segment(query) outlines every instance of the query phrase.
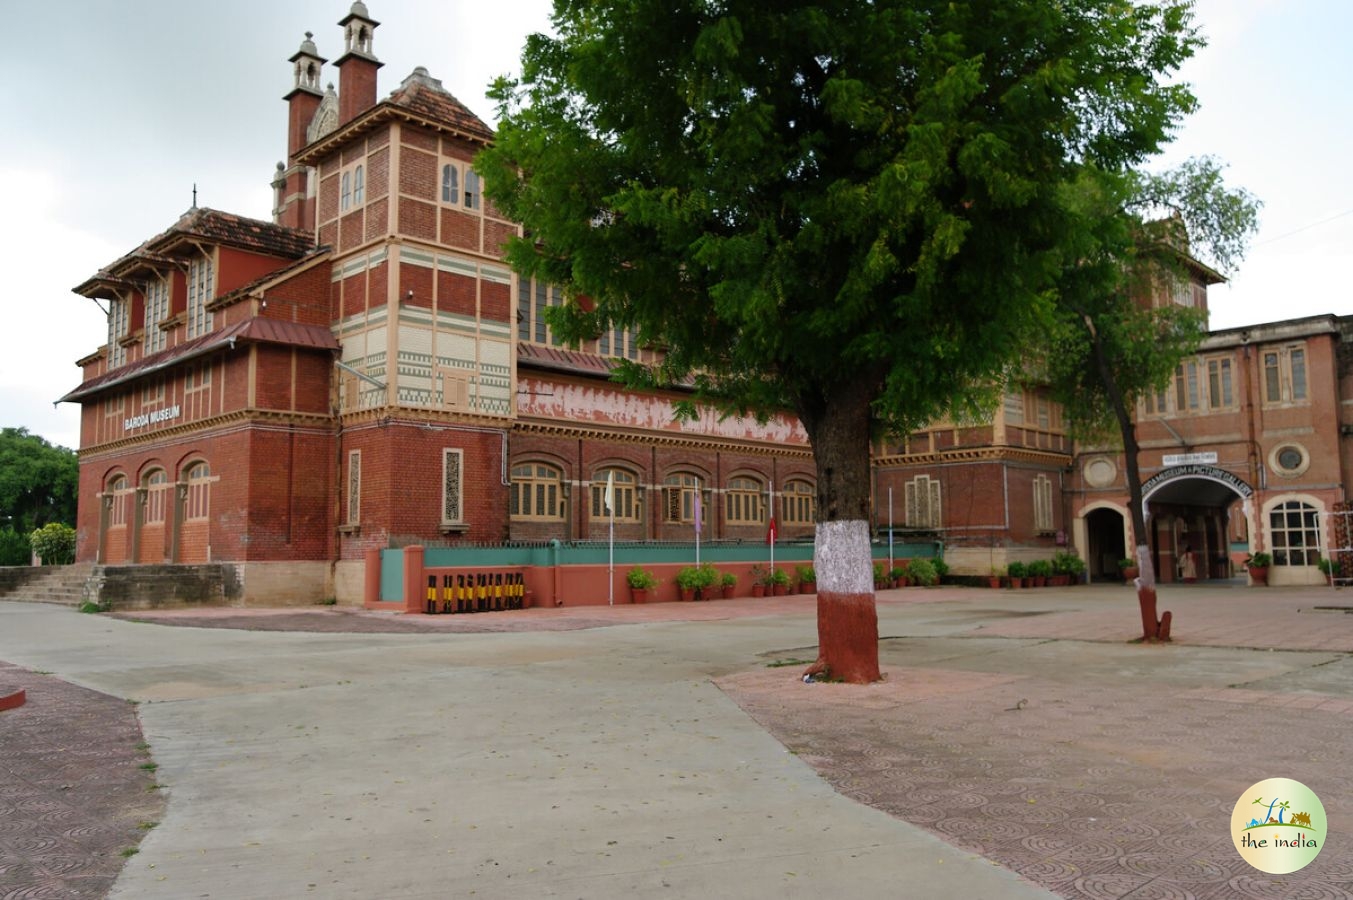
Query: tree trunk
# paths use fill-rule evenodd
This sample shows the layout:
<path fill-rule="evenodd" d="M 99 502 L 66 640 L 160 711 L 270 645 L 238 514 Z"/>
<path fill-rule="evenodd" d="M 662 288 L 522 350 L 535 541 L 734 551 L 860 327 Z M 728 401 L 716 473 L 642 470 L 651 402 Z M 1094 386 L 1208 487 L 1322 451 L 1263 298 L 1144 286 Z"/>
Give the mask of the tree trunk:
<path fill-rule="evenodd" d="M 1083 319 L 1092 338 L 1097 366 L 1118 423 L 1123 443 L 1130 513 L 1135 541 L 1135 551 L 1139 572 L 1136 583 L 1144 642 L 1168 641 L 1172 616 L 1168 610 L 1157 620 L 1157 598 L 1153 563 L 1148 539 L 1138 462 L 1139 447 L 1136 440 L 1135 429 L 1124 398 L 1105 355 L 1099 335 L 1088 316 Z"/>
<path fill-rule="evenodd" d="M 817 577 L 819 652 L 816 662 L 804 673 L 855 683 L 868 683 L 880 680 L 878 657 L 878 627 L 873 586 L 869 520 L 870 498 L 870 405 L 877 379 L 868 375 L 833 385 L 833 394 L 816 402 L 800 404 L 800 416 L 813 447 L 817 470 L 817 520 L 814 562 Z"/>

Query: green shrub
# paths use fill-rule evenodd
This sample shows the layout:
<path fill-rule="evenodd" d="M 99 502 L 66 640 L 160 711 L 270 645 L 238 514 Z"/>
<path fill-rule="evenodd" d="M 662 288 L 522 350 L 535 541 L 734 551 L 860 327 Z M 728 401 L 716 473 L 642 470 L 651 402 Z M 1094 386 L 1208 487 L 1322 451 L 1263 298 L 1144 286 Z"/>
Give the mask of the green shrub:
<path fill-rule="evenodd" d="M 941 558 L 937 557 L 930 560 L 936 572 L 938 578 L 942 579 L 950 573 L 950 566 Z"/>
<path fill-rule="evenodd" d="M 938 582 L 939 576 L 932 561 L 925 558 L 911 559 L 907 566 L 908 577 L 916 584 L 924 586 L 931 586 Z"/>
<path fill-rule="evenodd" d="M 76 531 L 68 525 L 53 522 L 33 531 L 29 537 L 33 552 L 40 556 L 44 565 L 63 565 L 72 563 L 74 558 Z"/>
<path fill-rule="evenodd" d="M 1007 576 L 1014 578 L 1023 578 L 1026 574 L 1026 565 L 1020 561 L 1012 561 L 1007 566 Z"/>
<path fill-rule="evenodd" d="M 635 567 L 628 571 L 626 578 L 629 587 L 642 590 L 648 590 L 654 588 L 658 582 L 657 578 L 650 572 L 640 567 Z"/>
<path fill-rule="evenodd" d="M 0 566 L 25 566 L 30 564 L 32 548 L 29 537 L 10 528 L 0 529 Z"/>
<path fill-rule="evenodd" d="M 1027 574 L 1031 576 L 1040 577 L 1045 577 L 1052 574 L 1052 563 L 1048 560 L 1041 559 L 1030 562 L 1027 566 Z"/>

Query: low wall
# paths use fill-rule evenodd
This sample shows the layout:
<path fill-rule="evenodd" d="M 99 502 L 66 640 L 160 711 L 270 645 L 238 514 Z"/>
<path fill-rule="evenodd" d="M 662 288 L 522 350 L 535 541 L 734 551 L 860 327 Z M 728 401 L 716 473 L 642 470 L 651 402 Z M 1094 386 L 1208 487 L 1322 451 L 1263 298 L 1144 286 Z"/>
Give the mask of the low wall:
<path fill-rule="evenodd" d="M 234 564 L 206 564 L 201 565 L 159 565 L 95 566 L 85 584 L 83 600 L 116 610 L 154 609 L 192 606 L 243 606 L 243 585 Z"/>
<path fill-rule="evenodd" d="M 9 566 L 0 568 L 0 597 L 13 593 L 36 578 L 43 577 L 44 569 L 34 566 Z"/>

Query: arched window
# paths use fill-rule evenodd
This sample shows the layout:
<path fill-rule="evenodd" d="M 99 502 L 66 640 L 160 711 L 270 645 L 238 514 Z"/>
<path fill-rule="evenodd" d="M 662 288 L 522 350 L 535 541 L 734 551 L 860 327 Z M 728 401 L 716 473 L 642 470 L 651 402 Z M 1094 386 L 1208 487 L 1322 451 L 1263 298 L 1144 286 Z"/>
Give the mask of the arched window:
<path fill-rule="evenodd" d="M 640 518 L 640 512 L 636 489 L 637 479 L 631 472 L 615 467 L 598 471 L 593 477 L 591 484 L 591 518 L 599 520 L 609 519 L 611 514 L 606 511 L 605 497 L 609 475 L 612 489 L 612 510 L 616 521 L 637 522 Z"/>
<path fill-rule="evenodd" d="M 444 203 L 456 203 L 459 196 L 459 180 L 457 167 L 453 164 L 445 164 L 442 170 L 442 191 L 441 198 Z"/>
<path fill-rule="evenodd" d="M 476 210 L 480 209 L 480 179 L 476 172 L 472 169 L 466 169 L 465 182 L 464 207 Z"/>
<path fill-rule="evenodd" d="M 163 469 L 157 469 L 143 477 L 143 485 L 146 491 L 144 525 L 159 525 L 164 523 L 166 519 L 167 502 L 170 486 L 167 475 Z"/>
<path fill-rule="evenodd" d="M 696 523 L 697 508 L 701 508 L 701 519 L 706 518 L 703 508 L 708 504 L 708 491 L 701 488 L 699 478 L 692 474 L 678 473 L 667 477 L 663 484 L 664 521 L 671 523 Z M 697 494 L 701 495 L 697 504 Z"/>
<path fill-rule="evenodd" d="M 109 484 L 106 493 L 109 498 L 109 527 L 118 527 L 127 525 L 127 499 L 130 493 L 128 489 L 128 478 L 124 475 L 116 475 Z"/>
<path fill-rule="evenodd" d="M 1273 564 L 1279 566 L 1314 566 L 1319 557 L 1320 537 L 1318 512 L 1315 507 L 1298 500 L 1292 500 L 1280 504 L 1271 509 L 1269 516 L 1270 535 Z"/>
<path fill-rule="evenodd" d="M 343 172 L 341 176 L 341 188 L 340 211 L 347 211 L 351 205 L 351 172 Z"/>
<path fill-rule="evenodd" d="M 563 502 L 562 475 L 558 469 L 542 463 L 528 463 L 513 467 L 511 474 L 510 501 L 510 516 L 514 519 L 561 521 L 563 517 Z"/>
<path fill-rule="evenodd" d="M 210 486 L 211 482 L 209 466 L 206 462 L 196 462 L 187 470 L 187 499 L 184 517 L 188 520 L 203 520 L 208 518 L 210 507 Z"/>
<path fill-rule="evenodd" d="M 354 169 L 353 188 L 353 205 L 360 205 L 364 203 L 364 168 L 361 164 Z"/>
<path fill-rule="evenodd" d="M 725 518 L 728 525 L 743 525 L 763 523 L 765 519 L 761 483 L 749 477 L 735 477 L 730 480 L 725 493 Z"/>
<path fill-rule="evenodd" d="M 790 480 L 785 483 L 782 493 L 783 525 L 809 525 L 815 522 L 815 509 L 816 495 L 814 487 L 807 482 L 799 480 Z"/>

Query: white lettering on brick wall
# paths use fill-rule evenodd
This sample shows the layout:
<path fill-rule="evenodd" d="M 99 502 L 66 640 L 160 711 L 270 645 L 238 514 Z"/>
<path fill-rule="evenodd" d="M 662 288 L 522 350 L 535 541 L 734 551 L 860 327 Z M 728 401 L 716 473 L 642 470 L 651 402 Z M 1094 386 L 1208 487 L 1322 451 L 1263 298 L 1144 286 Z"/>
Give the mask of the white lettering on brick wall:
<path fill-rule="evenodd" d="M 178 404 L 124 419 L 124 431 L 172 420 L 180 416 L 180 408 Z"/>

